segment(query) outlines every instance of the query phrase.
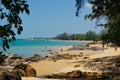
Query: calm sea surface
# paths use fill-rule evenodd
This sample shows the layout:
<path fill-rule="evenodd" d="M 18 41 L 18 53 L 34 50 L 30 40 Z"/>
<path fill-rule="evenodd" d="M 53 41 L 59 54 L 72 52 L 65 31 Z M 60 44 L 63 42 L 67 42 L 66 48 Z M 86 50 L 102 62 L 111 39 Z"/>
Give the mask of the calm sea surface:
<path fill-rule="evenodd" d="M 49 50 L 57 50 L 55 49 L 61 46 L 68 46 L 78 44 L 84 44 L 84 42 L 80 42 L 66 41 L 52 40 L 29 40 L 23 39 L 19 39 L 17 40 L 16 40 L 14 44 L 10 44 L 11 46 L 9 50 L 6 50 L 8 51 L 3 53 L 9 53 L 18 54 L 22 56 L 32 56 L 34 54 L 46 55 L 47 54 Z M 0 49 L 1 52 L 3 50 L 1 46 Z"/>

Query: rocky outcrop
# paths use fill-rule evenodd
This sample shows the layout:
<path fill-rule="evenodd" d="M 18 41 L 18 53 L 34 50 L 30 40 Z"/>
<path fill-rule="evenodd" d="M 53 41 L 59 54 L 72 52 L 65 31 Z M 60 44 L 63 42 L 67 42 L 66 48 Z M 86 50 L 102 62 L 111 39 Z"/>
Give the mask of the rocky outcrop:
<path fill-rule="evenodd" d="M 20 76 L 20 75 L 17 74 L 13 72 L 4 71 L 0 71 L 0 80 L 22 80 Z"/>
<path fill-rule="evenodd" d="M 22 57 L 16 54 L 7 54 L 6 57 L 7 55 L 9 59 L 22 59 Z"/>
<path fill-rule="evenodd" d="M 58 74 L 54 74 L 45 76 L 47 78 L 52 78 L 59 79 L 63 79 L 66 78 L 64 79 L 70 78 L 68 79 L 73 78 L 81 78 L 82 76 L 82 72 L 79 70 L 75 70 L 70 72 L 64 73 L 62 73 L 62 72 Z"/>
<path fill-rule="evenodd" d="M 11 66 L 15 66 L 21 63 L 23 59 L 22 57 L 16 54 L 6 54 L 6 58 L 2 64 L 4 66 L 10 65 Z"/>
<path fill-rule="evenodd" d="M 73 59 L 80 57 L 83 57 L 83 54 L 81 53 L 76 55 L 72 54 L 53 54 L 45 59 L 47 60 L 51 60 L 55 61 L 59 60 L 64 59 L 68 60 Z"/>
<path fill-rule="evenodd" d="M 84 50 L 88 48 L 90 46 L 87 44 L 78 44 L 76 45 L 72 45 L 74 46 L 68 49 L 69 50 Z"/>
<path fill-rule="evenodd" d="M 89 50 L 98 51 L 103 49 L 99 47 L 92 47 L 89 45 L 93 44 L 97 44 L 99 43 L 89 42 L 91 43 L 82 44 L 72 45 L 74 46 L 68 49 L 69 50 Z M 106 49 L 106 48 L 105 47 L 105 49 Z"/>
<path fill-rule="evenodd" d="M 101 58 L 91 59 L 82 60 L 78 62 L 74 62 L 76 63 L 78 63 L 73 66 L 74 67 L 67 68 L 67 70 L 71 70 L 70 71 L 66 71 L 66 69 L 66 67 L 64 71 L 63 69 L 61 73 L 61 71 L 55 74 L 49 75 L 45 77 L 50 78 L 65 79 L 63 78 L 70 80 L 75 80 L 73 79 L 78 80 L 120 80 L 120 56 L 113 56 L 111 57 L 105 57 Z M 76 78 L 78 79 L 75 79 Z"/>
<path fill-rule="evenodd" d="M 18 65 L 22 63 L 26 63 L 35 62 L 41 60 L 45 59 L 44 58 L 43 56 L 36 54 L 32 55 L 34 56 L 28 57 L 22 57 L 16 54 L 6 54 L 7 57 L 6 58 L 2 64 L 2 66 L 8 66 L 6 65 L 14 66 Z"/>
<path fill-rule="evenodd" d="M 24 61 L 27 62 L 35 62 L 41 60 L 45 59 L 44 58 L 43 56 L 36 54 L 32 55 L 34 56 L 24 58 Z"/>
<path fill-rule="evenodd" d="M 83 67 L 88 69 L 92 71 L 93 72 L 83 72 L 83 74 L 84 76 L 94 78 L 92 77 L 99 78 L 109 78 L 113 80 L 115 80 L 113 78 L 117 76 L 117 79 L 119 77 L 120 73 L 120 56 L 111 56 L 113 57 L 108 57 L 98 58 L 86 60 L 79 61 L 81 62 L 78 64 L 83 64 Z"/>
<path fill-rule="evenodd" d="M 82 76 L 82 72 L 79 70 L 76 70 L 66 73 L 66 77 L 69 78 L 81 78 Z"/>
<path fill-rule="evenodd" d="M 24 77 L 36 77 L 36 70 L 31 66 L 27 64 L 22 64 L 24 63 L 20 64 L 14 67 L 16 68 L 13 69 L 13 73 L 14 72 Z"/>

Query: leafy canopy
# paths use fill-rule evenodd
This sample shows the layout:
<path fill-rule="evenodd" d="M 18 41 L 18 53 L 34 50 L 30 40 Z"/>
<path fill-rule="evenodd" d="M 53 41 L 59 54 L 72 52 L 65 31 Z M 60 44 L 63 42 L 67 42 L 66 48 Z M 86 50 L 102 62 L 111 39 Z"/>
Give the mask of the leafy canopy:
<path fill-rule="evenodd" d="M 67 32 L 57 35 L 55 35 L 57 36 L 52 39 L 64 40 L 91 40 L 96 41 L 100 40 L 100 35 L 102 34 L 96 34 L 95 31 L 88 31 L 84 34 L 77 34 L 79 33 L 75 34 L 71 34 L 65 33 Z"/>
<path fill-rule="evenodd" d="M 104 19 L 105 22 L 103 23 L 97 23 L 98 26 L 102 26 L 106 28 L 108 32 L 107 32 L 106 36 L 104 35 L 106 39 L 103 40 L 106 40 L 115 44 L 119 46 L 120 46 L 120 41 L 119 37 L 120 33 L 120 25 L 119 27 L 120 23 L 120 0 L 76 0 L 76 6 L 77 8 L 76 15 L 79 16 L 79 13 L 80 9 L 85 2 L 87 2 L 91 4 L 92 4 L 92 11 L 89 15 L 88 13 L 85 18 L 92 19 L 90 20 L 96 19 L 97 21 L 95 22 L 98 22 Z"/>
<path fill-rule="evenodd" d="M 8 43 L 17 39 L 15 37 L 17 33 L 18 34 L 20 35 L 23 30 L 22 24 L 22 20 L 20 16 L 20 14 L 24 12 L 29 15 L 30 11 L 29 10 L 29 5 L 28 5 L 26 0 L 0 0 L 0 4 L 1 2 L 0 7 L 0 37 L 3 41 L 3 44 L 2 45 L 5 51 L 8 47 L 9 50 L 9 45 Z M 16 28 L 16 33 L 15 31 Z"/>

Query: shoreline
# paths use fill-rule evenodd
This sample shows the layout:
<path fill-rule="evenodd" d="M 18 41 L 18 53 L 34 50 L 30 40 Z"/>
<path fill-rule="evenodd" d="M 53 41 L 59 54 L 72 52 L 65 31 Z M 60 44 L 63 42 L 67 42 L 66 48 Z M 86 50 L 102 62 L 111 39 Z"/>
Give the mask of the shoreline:
<path fill-rule="evenodd" d="M 71 42 L 94 42 L 91 40 L 51 40 L 54 41 L 60 41 Z"/>
<path fill-rule="evenodd" d="M 69 41 L 65 40 L 67 41 L 60 40 L 61 41 L 60 43 L 59 40 L 56 41 L 59 41 L 57 42 L 58 44 L 53 43 L 55 44 L 53 45 L 42 45 L 44 46 L 38 45 L 31 45 L 33 46 L 29 45 L 31 46 L 27 45 L 23 46 L 25 45 L 20 46 L 22 45 L 20 44 L 21 45 L 15 44 L 15 46 L 11 46 L 11 48 L 6 52 L 4 52 L 5 54 L 10 53 L 15 54 L 19 54 L 19 55 L 27 57 L 28 56 L 33 56 L 35 54 L 39 54 L 45 56 L 46 54 L 47 52 L 48 54 L 48 50 L 55 50 L 56 46 L 58 49 L 58 47 L 67 46 L 78 44 L 77 42 L 86 42 L 84 41 L 76 41 L 70 40 L 72 41 L 67 40 Z M 61 43 L 62 41 L 63 43 L 61 45 Z M 48 49 L 45 48 L 48 47 Z M 19 39 L 18 42 L 20 41 Z M 85 43 L 80 43 L 83 44 Z M 72 43 L 69 43 L 70 42 Z M 2 50 L 2 47 L 1 48 Z"/>
<path fill-rule="evenodd" d="M 64 68 L 71 66 L 73 66 L 76 64 L 71 62 L 82 60 L 84 60 L 82 59 L 86 57 L 87 60 L 87 57 L 91 59 L 104 57 L 111 56 L 115 56 L 120 55 L 120 54 L 116 54 L 120 52 L 120 48 L 119 47 L 117 52 L 113 50 L 115 49 L 113 48 L 109 48 L 104 50 L 104 52 L 101 50 L 96 51 L 88 50 L 75 50 L 69 51 L 66 49 L 73 47 L 71 46 L 64 46 L 57 48 L 59 49 L 63 48 L 63 51 L 59 54 L 65 54 L 76 55 L 80 54 L 80 53 L 84 55 L 84 56 L 80 58 L 78 57 L 68 60 L 63 59 L 61 60 L 57 60 L 56 62 L 47 60 L 40 61 L 37 63 L 31 63 L 30 65 L 37 69 L 38 71 L 42 71 L 40 72 L 38 72 L 38 76 L 45 75 L 45 74 L 48 75 L 55 72 L 58 72 Z M 102 45 L 98 44 L 96 44 L 98 45 L 95 44 L 91 45 L 92 47 L 97 46 L 101 48 L 102 48 Z M 36 65 L 40 67 L 35 67 L 32 65 Z M 49 64 L 49 68 L 48 66 Z M 59 68 L 58 66 L 59 64 Z M 69 63 L 71 64 L 68 64 Z"/>
<path fill-rule="evenodd" d="M 32 62 L 28 63 L 30 65 L 37 71 L 37 76 L 43 76 L 55 74 L 58 74 L 62 72 L 67 72 L 78 69 L 78 70 L 87 72 L 83 69 L 86 67 L 82 67 L 85 65 L 88 66 L 88 62 L 93 63 L 93 60 L 98 59 L 99 62 L 95 64 L 101 65 L 101 66 L 106 65 L 105 63 L 99 64 L 102 60 L 106 61 L 104 59 L 106 58 L 107 61 L 107 58 L 112 60 L 112 58 L 119 56 L 120 56 L 120 48 L 117 49 L 117 51 L 115 51 L 114 47 L 110 47 L 109 45 L 109 47 L 105 46 L 105 50 L 103 52 L 102 49 L 102 44 L 98 44 L 100 43 L 96 44 L 90 44 L 89 47 L 88 47 L 84 49 L 81 48 L 77 50 L 74 50 L 73 46 L 62 46 L 57 48 L 59 51 L 62 47 L 63 50 L 59 53 L 61 54 L 52 54 L 52 55 L 45 58 L 45 59 Z M 31 78 L 23 77 L 23 80 L 28 80 Z M 90 71 L 92 74 L 92 72 L 93 71 L 87 70 L 88 73 Z M 41 80 L 42 79 L 41 78 L 34 78 L 37 79 Z M 46 79 L 42 78 L 43 80 L 44 80 Z M 80 47 L 80 46 L 81 45 L 77 46 Z M 53 60 L 56 59 L 55 61 Z M 81 62 L 84 61 L 86 62 Z M 93 65 L 95 66 L 97 65 Z"/>

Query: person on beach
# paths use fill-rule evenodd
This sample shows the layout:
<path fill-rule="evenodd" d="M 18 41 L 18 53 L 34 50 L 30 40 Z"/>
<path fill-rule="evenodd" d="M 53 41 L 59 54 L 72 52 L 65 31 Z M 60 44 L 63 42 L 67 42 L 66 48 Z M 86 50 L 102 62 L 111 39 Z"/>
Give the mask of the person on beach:
<path fill-rule="evenodd" d="M 106 42 L 102 41 L 102 50 L 104 53 L 104 49 L 105 43 Z"/>
<path fill-rule="evenodd" d="M 61 52 L 63 52 L 63 49 L 61 47 Z"/>
<path fill-rule="evenodd" d="M 117 51 L 117 46 L 115 44 L 115 51 Z"/>
<path fill-rule="evenodd" d="M 117 46 L 114 42 L 113 45 L 114 49 L 115 47 L 115 51 L 117 51 Z"/>

